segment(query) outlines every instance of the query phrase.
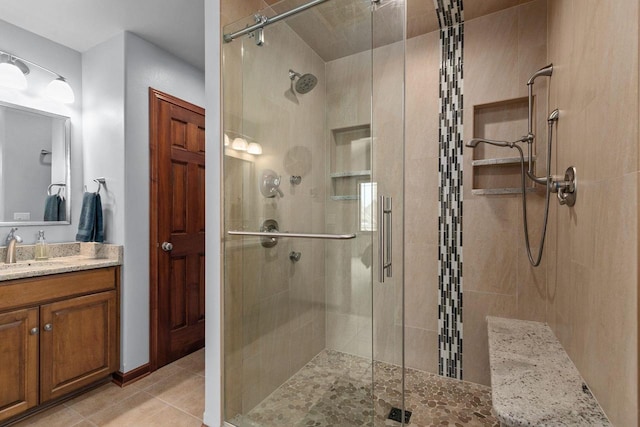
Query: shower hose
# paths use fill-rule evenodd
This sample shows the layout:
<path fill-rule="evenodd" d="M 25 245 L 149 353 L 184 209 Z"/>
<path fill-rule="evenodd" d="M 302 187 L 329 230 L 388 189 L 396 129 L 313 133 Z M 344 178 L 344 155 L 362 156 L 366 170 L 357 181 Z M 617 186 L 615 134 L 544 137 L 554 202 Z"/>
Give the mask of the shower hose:
<path fill-rule="evenodd" d="M 528 258 L 532 266 L 536 267 L 540 265 L 544 246 L 548 219 L 549 206 L 551 189 L 550 182 L 552 178 L 551 173 L 551 159 L 553 135 L 553 126 L 554 122 L 548 120 L 548 135 L 546 173 L 546 192 L 545 205 L 544 222 L 538 248 L 538 252 L 535 259 L 532 253 L 529 236 L 527 212 L 526 181 L 527 173 L 525 169 L 525 162 L 522 148 L 514 143 L 513 147 L 519 151 L 520 158 L 521 172 L 522 201 L 523 223 L 525 242 Z"/>

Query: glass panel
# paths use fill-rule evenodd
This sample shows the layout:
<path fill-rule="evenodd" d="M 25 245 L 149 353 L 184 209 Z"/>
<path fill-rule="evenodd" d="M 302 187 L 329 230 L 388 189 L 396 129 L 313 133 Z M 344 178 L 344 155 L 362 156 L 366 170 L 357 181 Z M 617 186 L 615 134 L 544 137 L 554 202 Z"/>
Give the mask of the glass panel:
<path fill-rule="evenodd" d="M 224 320 L 225 420 L 237 426 L 363 426 L 384 425 L 392 406 L 403 408 L 402 212 L 403 106 L 404 50 L 401 31 L 393 34 L 391 22 L 399 16 L 395 5 L 376 18 L 369 0 L 328 1 L 264 29 L 262 45 L 257 45 L 261 34 L 240 37 L 223 45 L 225 230 L 274 230 L 302 233 L 356 234 L 355 239 L 343 240 L 225 236 L 225 311 Z M 393 197 L 393 226 L 388 218 L 384 224 L 393 231 L 393 278 L 378 284 L 378 236 L 381 226 L 378 210 L 378 195 Z M 258 14 L 271 17 L 305 3 L 301 0 L 288 0 L 273 5 Z M 223 29 L 226 35 L 256 22 L 253 15 Z M 376 26 L 372 19 L 383 21 L 386 39 L 372 37 Z M 374 390 L 374 376 L 381 379 Z M 381 92 L 375 84 L 385 85 Z"/>
<path fill-rule="evenodd" d="M 377 182 L 377 194 L 391 199 L 385 209 L 391 208 L 391 220 L 384 224 L 383 258 L 376 257 L 375 266 L 378 270 L 381 258 L 386 265 L 390 259 L 392 277 L 385 277 L 382 284 L 376 276 L 373 281 L 374 389 L 376 408 L 376 426 L 388 425 L 388 417 L 394 408 L 399 412 L 397 420 L 403 420 L 404 396 L 404 295 L 403 231 L 404 147 L 404 66 L 405 58 L 404 37 L 404 0 L 380 1 L 373 16 L 372 82 L 372 131 L 374 168 L 373 181 Z M 391 257 L 387 254 L 390 239 Z"/>

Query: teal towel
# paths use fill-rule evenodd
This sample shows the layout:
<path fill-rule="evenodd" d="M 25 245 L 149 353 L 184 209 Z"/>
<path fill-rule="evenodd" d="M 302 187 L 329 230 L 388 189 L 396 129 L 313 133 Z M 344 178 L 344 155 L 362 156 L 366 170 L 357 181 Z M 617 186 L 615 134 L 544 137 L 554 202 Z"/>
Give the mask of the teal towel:
<path fill-rule="evenodd" d="M 102 243 L 104 240 L 104 232 L 103 215 L 101 202 L 101 198 L 99 194 L 95 194 L 95 212 L 94 233 L 94 237 L 93 241 Z"/>
<path fill-rule="evenodd" d="M 66 221 L 66 199 L 62 197 L 58 196 L 57 196 L 59 200 L 58 205 L 58 221 Z"/>
<path fill-rule="evenodd" d="M 44 221 L 59 221 L 59 195 L 48 195 L 45 200 Z"/>
<path fill-rule="evenodd" d="M 104 242 L 104 229 L 102 208 L 100 196 L 96 193 L 84 192 L 77 236 L 76 234 L 76 240 L 82 242 Z"/>

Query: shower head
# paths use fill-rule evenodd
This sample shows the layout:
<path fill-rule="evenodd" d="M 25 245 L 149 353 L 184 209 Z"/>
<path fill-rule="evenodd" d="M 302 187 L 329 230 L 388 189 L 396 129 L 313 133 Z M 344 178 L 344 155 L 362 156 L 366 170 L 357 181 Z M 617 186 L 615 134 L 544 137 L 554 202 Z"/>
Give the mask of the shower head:
<path fill-rule="evenodd" d="M 546 76 L 548 77 L 552 75 L 553 71 L 553 64 L 549 64 L 535 72 L 530 78 L 527 83 L 527 85 L 533 85 L 534 82 L 537 77 L 542 76 Z"/>
<path fill-rule="evenodd" d="M 289 72 L 289 78 L 293 81 L 297 76 L 298 80 L 295 85 L 295 90 L 301 94 L 305 94 L 309 92 L 314 89 L 318 82 L 317 76 L 309 73 L 303 75 L 290 69 Z"/>
<path fill-rule="evenodd" d="M 559 116 L 559 111 L 558 109 L 554 109 L 551 113 L 548 118 L 548 122 L 554 122 L 558 120 Z"/>

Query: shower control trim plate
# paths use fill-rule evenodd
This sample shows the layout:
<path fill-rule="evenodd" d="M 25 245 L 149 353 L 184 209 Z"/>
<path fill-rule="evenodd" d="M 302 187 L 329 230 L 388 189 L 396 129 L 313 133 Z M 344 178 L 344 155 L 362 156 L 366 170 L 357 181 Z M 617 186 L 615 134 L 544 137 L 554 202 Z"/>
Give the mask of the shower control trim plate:
<path fill-rule="evenodd" d="M 272 219 L 265 220 L 260 228 L 260 232 L 277 233 L 279 230 L 277 221 Z M 279 240 L 275 237 L 266 237 L 262 236 L 260 240 L 261 240 L 261 245 L 266 248 L 271 248 L 276 246 Z"/>
<path fill-rule="evenodd" d="M 570 207 L 574 206 L 576 202 L 577 192 L 576 168 L 572 166 L 565 171 L 564 177 L 556 177 L 554 176 L 550 184 L 551 188 L 551 191 L 557 193 L 558 200 L 560 205 L 566 205 Z"/>

